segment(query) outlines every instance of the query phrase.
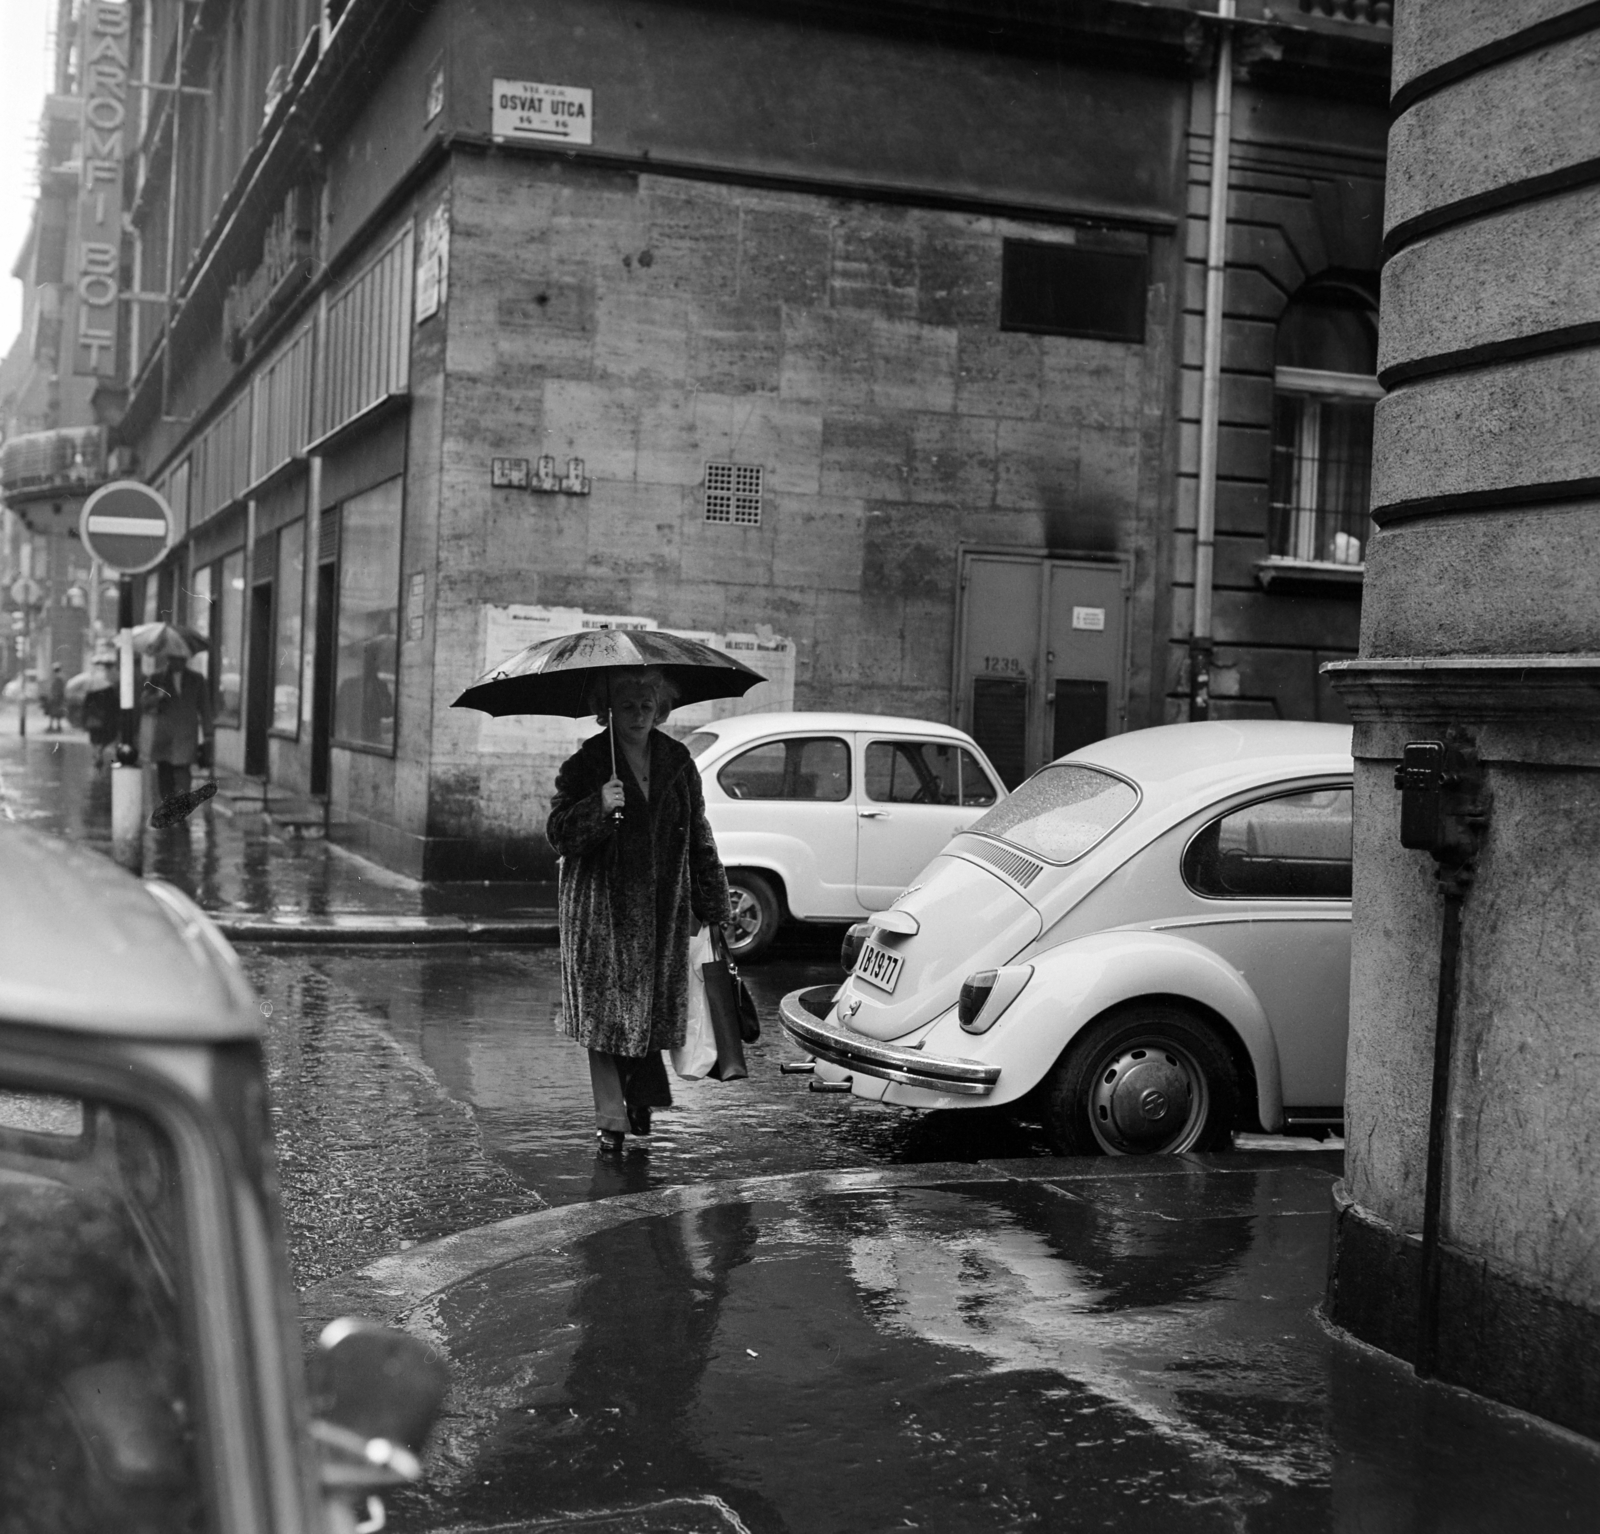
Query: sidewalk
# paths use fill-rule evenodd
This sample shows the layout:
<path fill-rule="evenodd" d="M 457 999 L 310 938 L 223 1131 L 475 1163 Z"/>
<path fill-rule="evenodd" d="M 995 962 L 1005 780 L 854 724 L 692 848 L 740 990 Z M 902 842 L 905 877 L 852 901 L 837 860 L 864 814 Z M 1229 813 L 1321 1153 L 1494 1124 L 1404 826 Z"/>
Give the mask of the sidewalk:
<path fill-rule="evenodd" d="M 396 874 L 324 838 L 302 802 L 266 791 L 261 783 L 219 771 L 217 795 L 178 826 L 162 831 L 145 828 L 143 873 L 173 882 L 208 912 L 229 939 L 252 941 L 335 941 L 554 943 L 556 939 L 555 887 L 549 883 L 427 883 Z M 25 739 L 19 735 L 16 705 L 0 705 L 0 817 L 111 853 L 110 768 L 95 769 L 92 749 L 82 731 L 45 734 L 45 716 L 30 704 Z"/>

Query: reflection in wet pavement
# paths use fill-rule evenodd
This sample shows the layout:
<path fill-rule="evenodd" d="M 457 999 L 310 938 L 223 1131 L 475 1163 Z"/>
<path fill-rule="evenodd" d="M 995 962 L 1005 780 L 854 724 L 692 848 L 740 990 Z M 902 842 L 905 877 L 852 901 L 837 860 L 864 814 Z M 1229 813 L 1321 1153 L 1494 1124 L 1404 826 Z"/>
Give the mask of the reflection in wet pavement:
<path fill-rule="evenodd" d="M 1600 1460 L 1591 1449 L 1458 1392 L 1419 1386 L 1393 1362 L 1329 1337 L 1314 1319 L 1327 1245 L 1329 1173 L 1287 1165 L 1280 1172 L 980 1183 L 726 1204 L 637 1218 L 479 1275 L 445 1291 L 412 1320 L 447 1347 L 460 1382 L 426 1489 L 394 1500 L 395 1527 L 565 1514 L 699 1495 L 723 1499 L 751 1531 L 1074 1529 L 1418 1532 L 1576 1527 L 1600 1501 Z"/>
<path fill-rule="evenodd" d="M 809 1093 L 806 1077 L 781 1075 L 779 1062 L 804 1058 L 775 1022 L 777 999 L 788 990 L 838 977 L 832 946 L 814 943 L 744 972 L 764 1016 L 764 1039 L 748 1049 L 750 1079 L 735 1083 L 672 1081 L 676 1108 L 661 1113 L 647 1151 L 635 1146 L 622 1161 L 600 1161 L 595 1154 L 592 1100 L 584 1052 L 561 1033 L 559 959 L 555 949 L 462 947 L 348 949 L 265 947 L 242 950 L 245 970 L 271 1010 L 275 1059 L 323 1062 L 320 1075 L 301 1077 L 283 1069 L 273 1082 L 283 1159 L 312 1178 L 302 1191 L 291 1179 L 286 1190 L 291 1230 L 304 1229 L 298 1252 L 317 1239 L 315 1225 L 337 1206 L 338 1187 L 322 1188 L 317 1178 L 341 1138 L 341 1105 L 364 1099 L 382 1104 L 383 1135 L 401 1137 L 409 1125 L 421 1144 L 438 1122 L 451 1122 L 503 1176 L 530 1194 L 519 1207 L 566 1203 L 712 1178 L 867 1165 L 1033 1155 L 1045 1149 L 1043 1138 L 992 1113 L 918 1115 L 853 1098 Z M 403 1179 L 418 1210 L 437 1200 L 429 1220 L 379 1223 L 396 1237 L 417 1238 L 424 1222 L 432 1235 L 517 1211 L 507 1204 L 462 1201 L 460 1183 L 436 1173 Z M 296 1266 L 300 1281 L 358 1264 L 386 1248 L 345 1223 L 334 1222 L 325 1256 Z M 350 1123 L 347 1159 L 359 1164 L 376 1142 L 366 1120 Z M 337 1242 L 354 1234 L 357 1245 L 341 1262 Z M 301 1125 L 316 1121 L 315 1146 L 305 1144 Z"/>

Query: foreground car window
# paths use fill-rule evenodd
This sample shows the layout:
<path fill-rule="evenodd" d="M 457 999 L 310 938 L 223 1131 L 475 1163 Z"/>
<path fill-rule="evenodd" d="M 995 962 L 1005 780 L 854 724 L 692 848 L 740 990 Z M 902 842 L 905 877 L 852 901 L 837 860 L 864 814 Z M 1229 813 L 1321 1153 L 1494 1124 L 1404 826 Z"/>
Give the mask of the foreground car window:
<path fill-rule="evenodd" d="M 850 749 L 844 740 L 831 737 L 812 737 L 769 742 L 741 753 L 718 772 L 717 782 L 734 799 L 776 799 L 839 802 L 850 798 Z"/>
<path fill-rule="evenodd" d="M 716 743 L 719 737 L 715 731 L 697 731 L 689 736 L 684 743 L 693 758 L 697 760 L 707 750 Z"/>
<path fill-rule="evenodd" d="M 192 1531 L 205 1527 L 196 1471 L 193 1410 L 179 1293 L 182 1260 L 176 1156 L 162 1131 L 141 1114 L 109 1104 L 0 1086 L 0 1507 L 22 1528 L 57 1531 Z"/>
<path fill-rule="evenodd" d="M 1350 899 L 1352 892 L 1353 798 L 1350 788 L 1332 788 L 1275 797 L 1242 807 L 1211 823 L 1191 841 L 1182 861 L 1185 880 L 1199 894 L 1218 897 Z"/>
<path fill-rule="evenodd" d="M 870 742 L 866 748 L 864 776 L 867 798 L 879 802 L 943 805 L 992 805 L 995 791 L 969 752 L 953 744 L 903 740 Z"/>
<path fill-rule="evenodd" d="M 971 830 L 1005 840 L 1055 863 L 1069 862 L 1090 850 L 1132 811 L 1138 800 L 1137 792 L 1130 784 L 1101 771 L 1078 764 L 1047 766 L 1021 785 L 1014 794 L 976 822 Z"/>

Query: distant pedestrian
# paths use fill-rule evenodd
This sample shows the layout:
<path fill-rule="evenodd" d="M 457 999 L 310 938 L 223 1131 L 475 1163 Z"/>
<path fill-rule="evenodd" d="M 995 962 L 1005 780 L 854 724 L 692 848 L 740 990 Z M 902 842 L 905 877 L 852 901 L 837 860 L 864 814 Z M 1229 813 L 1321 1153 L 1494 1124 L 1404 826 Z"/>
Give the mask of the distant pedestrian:
<path fill-rule="evenodd" d="M 141 716 L 140 749 L 142 761 L 155 765 L 158 803 L 190 790 L 193 765 L 209 766 L 212 719 L 209 689 L 205 678 L 188 668 L 182 655 L 168 656 L 165 667 L 145 680 L 140 699 Z"/>
<path fill-rule="evenodd" d="M 91 668 L 91 681 L 83 699 L 84 726 L 94 750 L 94 762 L 97 769 L 103 766 L 107 748 L 117 739 L 120 723 L 119 692 L 117 684 L 106 664 L 97 662 Z"/>
<path fill-rule="evenodd" d="M 43 699 L 43 706 L 48 719 L 46 733 L 60 733 L 62 729 L 62 720 L 66 713 L 66 683 L 59 663 L 52 666 L 51 674 L 46 684 Z"/>
<path fill-rule="evenodd" d="M 724 925 L 729 917 L 729 891 L 705 812 L 699 773 L 686 747 L 655 728 L 669 713 L 675 696 L 670 682 L 657 667 L 619 669 L 598 680 L 590 695 L 597 719 L 610 728 L 587 741 L 560 769 L 545 833 L 560 857 L 559 918 L 566 1032 L 587 1048 L 601 1151 L 620 1152 L 626 1132 L 649 1135 L 652 1109 L 672 1106 L 663 1051 L 683 1045 L 686 1032 L 689 936 L 702 923 Z"/>

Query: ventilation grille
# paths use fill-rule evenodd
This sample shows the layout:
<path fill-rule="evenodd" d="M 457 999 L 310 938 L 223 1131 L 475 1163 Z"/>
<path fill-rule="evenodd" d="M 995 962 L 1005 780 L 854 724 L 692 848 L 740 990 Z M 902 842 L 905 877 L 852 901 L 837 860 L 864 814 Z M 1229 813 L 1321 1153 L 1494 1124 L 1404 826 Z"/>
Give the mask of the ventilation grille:
<path fill-rule="evenodd" d="M 989 842 L 976 840 L 962 845 L 962 854 L 990 865 L 1023 889 L 1027 889 L 1043 870 L 1043 864 L 1025 856 Z"/>
<path fill-rule="evenodd" d="M 707 522 L 754 526 L 761 523 L 764 472 L 762 467 L 727 463 L 707 463 L 705 473 L 705 518 Z"/>

